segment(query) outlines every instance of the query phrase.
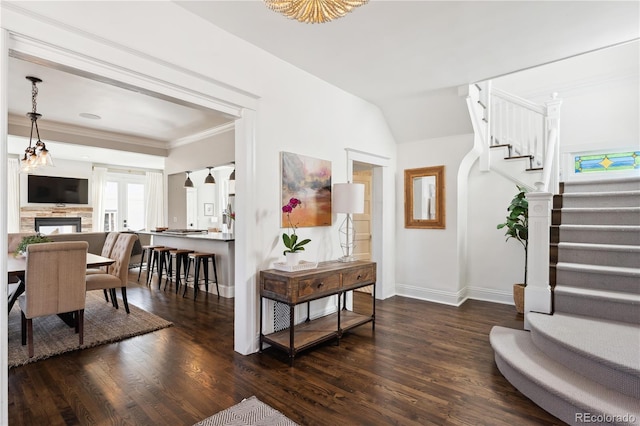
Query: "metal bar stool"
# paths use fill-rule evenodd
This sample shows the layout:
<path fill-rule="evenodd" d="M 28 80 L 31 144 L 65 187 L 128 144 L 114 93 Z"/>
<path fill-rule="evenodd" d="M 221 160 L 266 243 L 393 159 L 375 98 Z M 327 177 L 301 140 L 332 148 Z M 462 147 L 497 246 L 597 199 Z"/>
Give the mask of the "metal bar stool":
<path fill-rule="evenodd" d="M 153 256 L 152 260 L 151 271 L 157 266 L 158 280 L 158 289 L 160 289 L 162 281 L 163 269 L 165 274 L 168 273 L 169 255 L 169 250 L 175 250 L 175 248 L 169 247 L 157 247 L 153 249 Z M 152 278 L 153 273 L 151 273 L 148 278 L 148 285 L 150 285 Z"/>
<path fill-rule="evenodd" d="M 152 253 L 155 248 L 159 248 L 164 246 L 156 245 L 142 245 L 141 262 L 137 281 L 140 282 L 141 273 L 144 265 L 146 266 L 147 272 L 147 282 L 149 281 L 148 279 L 151 269 L 150 264 L 151 266 Z M 145 262 L 145 255 L 147 256 L 147 260 Z"/>
<path fill-rule="evenodd" d="M 176 283 L 176 293 L 177 295 L 181 283 L 180 279 L 183 268 L 186 272 L 186 270 L 188 259 L 187 255 L 194 252 L 193 250 L 183 249 L 174 249 L 169 251 L 168 267 L 168 271 L 165 282 L 164 290 L 165 290 L 170 280 L 174 280 Z M 175 274 L 173 268 L 173 261 L 175 258 L 175 265 L 176 263 Z M 186 281 L 186 274 L 185 279 Z"/>
<path fill-rule="evenodd" d="M 218 299 L 220 296 L 215 258 L 215 253 L 210 253 L 197 252 L 193 253 L 189 253 L 185 277 L 188 277 L 189 272 L 192 264 L 194 265 L 194 273 L 193 277 L 194 291 L 194 300 L 196 300 L 199 289 L 199 284 L 198 284 L 200 273 L 201 264 L 204 270 L 205 289 L 208 293 L 209 268 L 208 263 L 209 259 L 211 259 L 212 263 Z M 186 278 L 185 279 L 185 288 L 182 296 L 185 297 L 187 291 Z"/>

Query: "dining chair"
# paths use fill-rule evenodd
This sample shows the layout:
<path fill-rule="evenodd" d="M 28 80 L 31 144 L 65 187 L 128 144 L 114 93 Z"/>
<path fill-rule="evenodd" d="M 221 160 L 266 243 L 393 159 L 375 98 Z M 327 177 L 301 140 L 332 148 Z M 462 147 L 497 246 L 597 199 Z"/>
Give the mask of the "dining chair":
<path fill-rule="evenodd" d="M 104 244 L 101 252 L 101 256 L 109 258 L 112 250 L 118 237 L 119 233 L 117 232 L 111 232 L 106 235 Z M 107 273 L 109 266 L 103 266 L 96 268 L 87 268 L 87 275 L 94 274 Z"/>
<path fill-rule="evenodd" d="M 26 253 L 25 286 L 25 293 L 18 298 L 18 303 L 21 310 L 22 340 L 23 345 L 28 344 L 29 357 L 34 357 L 33 332 L 33 318 L 71 312 L 75 313 L 75 330 L 79 335 L 79 344 L 83 345 L 84 323 L 84 313 L 86 294 L 85 278 L 86 274 L 86 256 L 88 249 L 88 242 L 57 242 L 34 244 L 28 245 Z"/>
<path fill-rule="evenodd" d="M 110 253 L 110 258 L 116 261 L 109 266 L 106 273 L 101 273 L 86 275 L 86 291 L 101 290 L 109 290 L 111 294 L 112 302 L 115 308 L 118 309 L 118 305 L 116 295 L 116 289 L 121 288 L 122 297 L 126 312 L 130 313 L 126 295 L 126 288 L 128 280 L 128 267 L 131 255 L 132 248 L 137 238 L 136 234 L 119 233 L 116 241 Z"/>

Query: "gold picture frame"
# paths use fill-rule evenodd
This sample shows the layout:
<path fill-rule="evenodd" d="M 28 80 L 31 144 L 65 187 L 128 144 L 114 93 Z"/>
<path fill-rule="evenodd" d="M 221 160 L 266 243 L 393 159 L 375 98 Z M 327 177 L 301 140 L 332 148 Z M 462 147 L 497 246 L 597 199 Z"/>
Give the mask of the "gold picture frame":
<path fill-rule="evenodd" d="M 405 169 L 404 174 L 405 206 L 405 228 L 430 229 L 445 229 L 446 225 L 445 192 L 445 166 L 434 166 L 412 169 Z"/>

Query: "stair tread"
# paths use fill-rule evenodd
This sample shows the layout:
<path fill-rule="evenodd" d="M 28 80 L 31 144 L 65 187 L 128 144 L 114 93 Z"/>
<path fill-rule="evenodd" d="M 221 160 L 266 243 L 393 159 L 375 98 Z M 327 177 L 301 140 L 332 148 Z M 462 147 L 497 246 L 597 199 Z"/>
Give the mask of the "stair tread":
<path fill-rule="evenodd" d="M 540 333 L 557 344 L 585 357 L 599 362 L 608 366 L 640 378 L 640 325 L 601 319 L 572 314 L 556 313 L 552 315 L 529 313 L 527 317 L 533 333 Z"/>
<path fill-rule="evenodd" d="M 562 270 L 581 271 L 595 273 L 607 273 L 639 277 L 640 279 L 640 268 L 635 268 L 612 266 L 588 264 L 583 264 L 567 262 L 558 262 L 555 269 Z"/>
<path fill-rule="evenodd" d="M 631 232 L 640 231 L 640 226 L 634 225 L 604 225 L 570 224 L 562 224 L 560 225 L 554 225 L 551 227 L 555 227 L 559 226 L 561 230 L 562 229 L 573 230 L 598 231 L 618 231 Z"/>
<path fill-rule="evenodd" d="M 558 282 L 553 290 L 556 295 L 566 295 L 581 296 L 589 298 L 597 298 L 605 300 L 616 301 L 626 303 L 633 303 L 638 304 L 638 314 L 640 314 L 640 294 L 635 294 L 627 292 L 614 291 L 610 290 L 598 289 L 570 286 L 565 286 Z"/>
<path fill-rule="evenodd" d="M 595 243 L 567 242 L 560 242 L 556 245 L 561 248 L 575 249 L 590 250 L 606 250 L 616 252 L 640 252 L 640 246 L 632 245 L 609 244 Z"/>
<path fill-rule="evenodd" d="M 560 209 L 563 213 L 566 212 L 609 212 L 613 213 L 618 212 L 640 212 L 640 207 L 564 207 Z"/>
<path fill-rule="evenodd" d="M 563 197 L 572 198 L 602 197 L 611 196 L 631 196 L 640 195 L 640 190 L 626 190 L 622 191 L 605 191 L 583 192 L 567 193 L 563 193 Z"/>
<path fill-rule="evenodd" d="M 498 326 L 494 326 L 490 333 L 490 342 L 495 352 L 512 368 L 540 387 L 558 397 L 570 402 L 576 406 L 602 413 L 629 413 L 640 419 L 640 410 L 636 399 L 611 389 L 584 376 L 553 360 L 536 347 L 527 331 L 517 330 Z"/>

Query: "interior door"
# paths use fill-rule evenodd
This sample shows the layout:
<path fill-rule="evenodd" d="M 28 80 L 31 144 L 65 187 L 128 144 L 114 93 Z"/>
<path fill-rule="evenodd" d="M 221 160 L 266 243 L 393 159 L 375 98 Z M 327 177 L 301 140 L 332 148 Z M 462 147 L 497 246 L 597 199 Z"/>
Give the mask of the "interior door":
<path fill-rule="evenodd" d="M 371 205 L 372 183 L 372 169 L 353 171 L 353 182 L 364 184 L 365 188 L 365 204 L 363 214 L 354 214 L 353 218 L 355 234 L 355 245 L 353 254 L 356 259 L 360 260 L 371 261 L 371 244 L 372 240 L 371 233 Z M 373 286 L 368 286 L 357 290 L 372 294 L 373 290 Z"/>

